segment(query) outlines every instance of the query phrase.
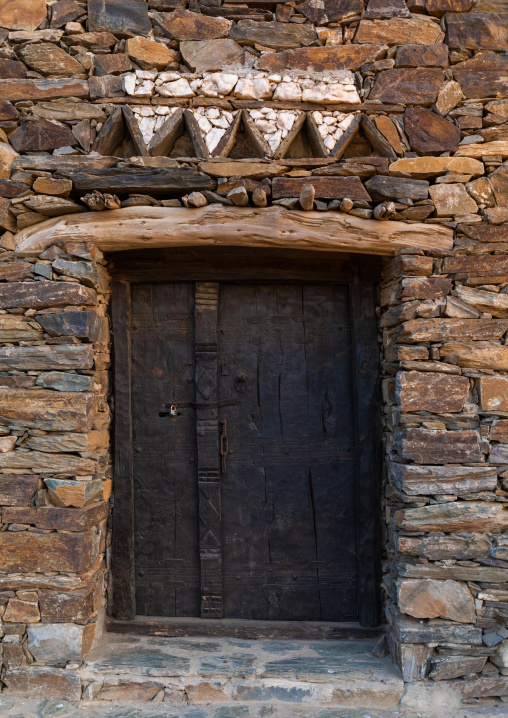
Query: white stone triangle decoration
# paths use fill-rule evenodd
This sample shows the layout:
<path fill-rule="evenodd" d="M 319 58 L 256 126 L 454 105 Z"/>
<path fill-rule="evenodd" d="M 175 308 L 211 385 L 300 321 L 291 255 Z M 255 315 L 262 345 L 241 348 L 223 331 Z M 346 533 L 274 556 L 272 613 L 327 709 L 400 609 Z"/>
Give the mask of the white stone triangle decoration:
<path fill-rule="evenodd" d="M 292 128 L 300 113 L 294 110 L 278 110 L 268 107 L 264 107 L 259 109 L 252 109 L 248 110 L 249 114 L 253 120 L 256 127 L 269 146 L 273 155 L 288 134 Z"/>
<path fill-rule="evenodd" d="M 357 113 L 347 114 L 337 111 L 322 111 L 312 111 L 312 117 L 317 126 L 318 131 L 324 146 L 329 154 L 354 120 Z"/>
<path fill-rule="evenodd" d="M 216 107 L 200 107 L 191 110 L 199 128 L 201 135 L 210 154 L 212 156 L 215 150 L 226 133 L 233 123 L 238 111 L 232 112 Z"/>
<path fill-rule="evenodd" d="M 137 106 L 131 107 L 135 116 L 140 130 L 146 145 L 148 147 L 154 135 L 172 114 L 180 108 L 175 107 L 161 106 L 156 107 L 144 106 Z"/>

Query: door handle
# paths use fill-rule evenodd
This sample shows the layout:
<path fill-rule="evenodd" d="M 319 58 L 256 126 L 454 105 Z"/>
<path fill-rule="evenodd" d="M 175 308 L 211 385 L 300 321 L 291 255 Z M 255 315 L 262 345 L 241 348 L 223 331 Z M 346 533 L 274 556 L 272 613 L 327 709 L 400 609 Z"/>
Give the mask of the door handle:
<path fill-rule="evenodd" d="M 229 446 L 227 430 L 227 420 L 220 420 L 221 429 L 220 444 L 221 466 L 221 473 L 226 474 L 227 472 L 227 456 L 229 452 Z"/>

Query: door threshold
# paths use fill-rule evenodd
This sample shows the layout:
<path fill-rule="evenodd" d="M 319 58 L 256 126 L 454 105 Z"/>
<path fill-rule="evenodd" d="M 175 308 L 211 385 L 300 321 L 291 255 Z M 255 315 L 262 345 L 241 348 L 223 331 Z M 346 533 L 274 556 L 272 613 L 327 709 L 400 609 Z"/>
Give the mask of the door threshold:
<path fill-rule="evenodd" d="M 172 637 L 187 636 L 234 637 L 244 639 L 291 639 L 312 640 L 335 639 L 348 640 L 372 638 L 382 634 L 385 630 L 384 626 L 366 627 L 354 622 L 280 621 L 270 621 L 235 619 L 208 619 L 189 617 L 170 617 L 137 616 L 132 620 L 124 620 L 108 618 L 106 622 L 106 631 L 116 633 Z"/>

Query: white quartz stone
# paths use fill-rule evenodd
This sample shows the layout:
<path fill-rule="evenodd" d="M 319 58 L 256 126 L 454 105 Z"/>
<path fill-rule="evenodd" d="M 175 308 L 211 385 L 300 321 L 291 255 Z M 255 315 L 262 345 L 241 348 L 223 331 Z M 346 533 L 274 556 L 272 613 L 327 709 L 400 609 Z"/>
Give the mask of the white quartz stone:
<path fill-rule="evenodd" d="M 148 106 L 136 106 L 132 108 L 134 113 L 142 117 L 152 117 L 154 114 L 154 110 L 152 107 Z"/>
<path fill-rule="evenodd" d="M 274 100 L 292 101 L 301 101 L 302 97 L 302 91 L 299 85 L 295 82 L 281 82 L 276 88 L 273 97 Z"/>
<path fill-rule="evenodd" d="M 197 115 L 196 117 L 200 130 L 205 134 L 209 133 L 212 130 L 213 126 L 209 120 L 204 116 Z"/>
<path fill-rule="evenodd" d="M 150 80 L 154 81 L 157 77 L 158 73 L 157 70 L 137 70 L 135 71 L 136 77 L 140 80 Z"/>
<path fill-rule="evenodd" d="M 169 82 L 162 85 L 158 88 L 159 94 L 164 96 L 179 97 L 193 97 L 195 94 L 191 88 L 189 83 L 185 78 L 181 78 L 173 82 Z"/>
<path fill-rule="evenodd" d="M 264 77 L 249 77 L 239 79 L 234 89 L 234 95 L 240 99 L 253 99 L 255 100 L 270 99 L 272 95 L 272 90 L 270 82 Z"/>
<path fill-rule="evenodd" d="M 159 73 L 158 78 L 160 81 L 161 79 L 163 83 L 168 82 L 172 82 L 176 81 L 181 78 L 181 74 L 177 72 L 173 72 L 168 71 Z"/>
<path fill-rule="evenodd" d="M 122 86 L 124 91 L 129 95 L 134 95 L 136 82 L 136 76 L 133 72 L 132 74 L 126 74 L 123 78 Z"/>
<path fill-rule="evenodd" d="M 145 80 L 138 85 L 135 90 L 134 93 L 135 96 L 150 96 L 153 94 L 155 86 L 153 81 Z"/>
<path fill-rule="evenodd" d="M 328 135 L 324 140 L 324 145 L 325 145 L 327 149 L 331 151 L 335 145 L 336 141 L 334 137 L 330 135 Z"/>
<path fill-rule="evenodd" d="M 282 130 L 288 131 L 292 129 L 293 126 L 296 119 L 296 114 L 292 112 L 279 112 L 277 119 L 277 127 Z"/>
<path fill-rule="evenodd" d="M 220 112 L 219 108 L 215 108 L 211 107 L 213 108 L 208 108 L 205 113 L 206 117 L 211 120 L 213 119 L 217 119 L 219 118 L 221 113 Z"/>
<path fill-rule="evenodd" d="M 223 136 L 225 134 L 226 130 L 219 128 L 214 128 L 205 136 L 205 142 L 209 152 L 212 152 L 216 147 Z"/>

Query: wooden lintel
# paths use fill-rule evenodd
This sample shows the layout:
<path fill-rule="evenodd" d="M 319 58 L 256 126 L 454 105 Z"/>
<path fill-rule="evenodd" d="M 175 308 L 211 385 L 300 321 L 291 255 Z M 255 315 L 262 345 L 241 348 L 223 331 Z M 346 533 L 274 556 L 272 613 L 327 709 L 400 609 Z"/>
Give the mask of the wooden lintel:
<path fill-rule="evenodd" d="M 228 246 L 278 248 L 362 253 L 366 254 L 389 255 L 399 248 L 417 247 L 423 250 L 450 250 L 453 245 L 453 230 L 445 226 L 364 219 L 338 212 L 291 211 L 279 206 L 260 208 L 242 208 L 217 205 L 200 208 L 132 207 L 109 211 L 67 215 L 54 218 L 23 230 L 16 235 L 17 252 L 19 256 L 35 256 L 51 245 L 73 241 L 90 242 L 103 251 L 114 252 L 133 249 L 217 245 Z"/>

